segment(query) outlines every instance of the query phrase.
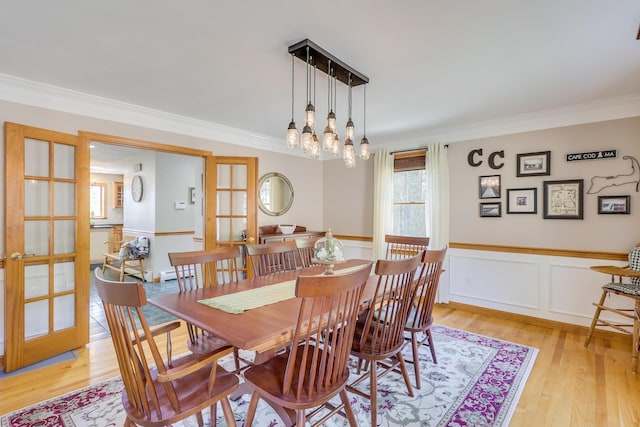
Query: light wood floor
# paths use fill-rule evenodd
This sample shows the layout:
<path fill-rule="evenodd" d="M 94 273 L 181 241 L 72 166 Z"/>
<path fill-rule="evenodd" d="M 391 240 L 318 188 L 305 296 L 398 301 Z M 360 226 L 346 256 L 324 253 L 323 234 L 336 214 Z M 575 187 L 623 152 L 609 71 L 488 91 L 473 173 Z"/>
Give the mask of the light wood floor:
<path fill-rule="evenodd" d="M 436 323 L 538 348 L 540 352 L 511 422 L 511 426 L 640 426 L 640 375 L 631 374 L 630 340 L 594 337 L 588 349 L 583 348 L 584 335 L 547 328 L 449 308 L 445 306 L 436 306 L 434 314 Z M 80 357 L 73 361 L 0 380 L 0 415 L 8 412 L 119 375 L 110 339 L 94 342 L 78 351 Z M 186 331 L 183 326 L 173 337 L 175 355 L 185 351 Z"/>

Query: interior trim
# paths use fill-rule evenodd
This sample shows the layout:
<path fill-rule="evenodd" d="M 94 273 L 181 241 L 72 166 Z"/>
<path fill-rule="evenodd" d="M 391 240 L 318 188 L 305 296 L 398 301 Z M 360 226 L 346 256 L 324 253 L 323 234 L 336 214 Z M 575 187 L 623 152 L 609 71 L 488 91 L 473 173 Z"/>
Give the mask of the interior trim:
<path fill-rule="evenodd" d="M 174 231 L 158 231 L 154 232 L 142 230 L 128 229 L 122 229 L 123 235 L 140 234 L 150 236 L 162 236 L 185 235 L 194 235 L 196 230 Z"/>
<path fill-rule="evenodd" d="M 300 150 L 290 151 L 280 139 L 206 121 L 160 111 L 132 104 L 67 89 L 0 73 L 0 100 L 127 124 L 149 128 L 252 148 L 302 157 L 307 157 Z M 379 147 L 383 145 L 390 151 L 399 150 L 406 147 L 423 145 L 425 140 L 439 140 L 443 142 L 452 142 L 587 123 L 633 117 L 640 115 L 640 95 L 626 95 L 617 97 L 536 112 L 471 123 L 462 126 L 444 127 L 418 131 L 406 135 L 388 134 L 376 138 Z"/>
<path fill-rule="evenodd" d="M 344 235 L 334 234 L 333 237 L 342 240 L 362 241 L 367 242 L 371 242 L 373 241 L 372 237 L 364 236 L 358 236 Z"/>
<path fill-rule="evenodd" d="M 490 316 L 512 321 L 521 322 L 527 324 L 559 330 L 586 336 L 589 330 L 589 327 L 546 319 L 482 307 L 455 302 L 451 302 L 444 304 L 438 304 L 439 307 L 453 309 L 486 316 Z M 594 337 L 625 340 L 631 342 L 631 336 L 626 334 L 596 328 L 593 333 Z"/>
<path fill-rule="evenodd" d="M 477 244 L 470 243 L 450 242 L 448 247 L 458 249 L 465 249 L 482 251 L 501 252 L 518 253 L 549 256 L 554 256 L 591 259 L 599 259 L 619 261 L 628 261 L 628 253 L 603 252 L 595 251 L 587 251 L 563 249 L 541 248 L 497 245 Z"/>

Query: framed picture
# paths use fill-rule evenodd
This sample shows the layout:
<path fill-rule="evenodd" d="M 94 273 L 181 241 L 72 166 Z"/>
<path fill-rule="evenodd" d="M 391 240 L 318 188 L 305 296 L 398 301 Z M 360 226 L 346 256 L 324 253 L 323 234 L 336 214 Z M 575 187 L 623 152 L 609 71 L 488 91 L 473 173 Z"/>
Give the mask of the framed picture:
<path fill-rule="evenodd" d="M 624 196 L 598 196 L 598 214 L 630 214 L 630 198 L 629 194 Z"/>
<path fill-rule="evenodd" d="M 546 151 L 542 152 L 517 154 L 517 177 L 550 175 L 550 151 Z"/>
<path fill-rule="evenodd" d="M 501 217 L 501 202 L 490 202 L 488 203 L 480 203 L 480 217 Z"/>
<path fill-rule="evenodd" d="M 487 199 L 500 198 L 501 194 L 500 175 L 492 175 L 488 176 L 479 176 L 479 199 Z"/>
<path fill-rule="evenodd" d="M 507 214 L 537 214 L 537 188 L 523 188 L 521 189 L 507 189 Z"/>
<path fill-rule="evenodd" d="M 583 219 L 583 179 L 575 180 L 553 181 L 543 181 L 544 191 L 544 206 L 543 219 Z"/>

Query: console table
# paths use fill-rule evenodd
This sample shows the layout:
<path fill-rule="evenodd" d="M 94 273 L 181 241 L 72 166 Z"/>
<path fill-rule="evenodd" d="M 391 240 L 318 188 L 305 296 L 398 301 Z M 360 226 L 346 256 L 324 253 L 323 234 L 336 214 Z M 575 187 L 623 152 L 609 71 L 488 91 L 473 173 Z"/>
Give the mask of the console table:
<path fill-rule="evenodd" d="M 306 227 L 302 226 L 297 226 L 292 234 L 285 234 L 278 232 L 278 225 L 259 226 L 259 243 L 266 243 L 283 242 L 298 239 L 307 239 L 325 237 L 325 231 L 307 231 Z"/>

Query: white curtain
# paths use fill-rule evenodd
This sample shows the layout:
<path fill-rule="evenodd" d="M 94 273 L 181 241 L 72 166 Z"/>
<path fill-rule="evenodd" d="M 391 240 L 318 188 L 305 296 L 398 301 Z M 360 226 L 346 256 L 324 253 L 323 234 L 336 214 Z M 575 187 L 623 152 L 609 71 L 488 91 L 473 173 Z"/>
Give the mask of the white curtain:
<path fill-rule="evenodd" d="M 430 238 L 430 248 L 435 249 L 441 249 L 449 244 L 449 179 L 447 149 L 445 145 L 441 143 L 432 143 L 427 147 L 426 164 L 426 196 L 425 200 L 427 201 L 426 218 L 427 234 Z M 449 300 L 448 286 L 444 286 L 442 279 L 441 281 L 436 301 L 442 303 L 447 303 Z"/>
<path fill-rule="evenodd" d="M 393 156 L 389 155 L 386 149 L 382 149 L 375 152 L 374 163 L 374 198 L 373 235 L 373 260 L 384 258 L 386 250 L 384 240 L 385 234 L 391 233 L 392 221 L 392 214 L 393 196 L 392 192 L 393 178 Z"/>

